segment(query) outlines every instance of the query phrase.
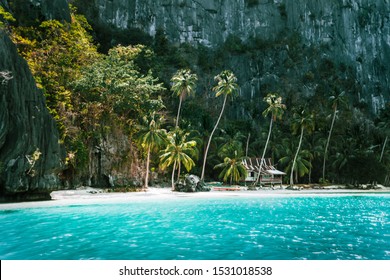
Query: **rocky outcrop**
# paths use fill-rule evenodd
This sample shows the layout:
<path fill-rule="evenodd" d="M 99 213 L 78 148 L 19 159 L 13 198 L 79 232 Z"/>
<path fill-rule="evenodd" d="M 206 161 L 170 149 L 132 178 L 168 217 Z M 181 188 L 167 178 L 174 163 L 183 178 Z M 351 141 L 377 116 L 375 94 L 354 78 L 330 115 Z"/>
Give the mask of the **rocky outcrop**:
<path fill-rule="evenodd" d="M 59 142 L 58 132 L 54 121 L 46 108 L 43 94 L 37 87 L 26 62 L 18 54 L 15 46 L 4 32 L 0 30 L 0 72 L 8 73 L 8 78 L 0 77 L 0 201 L 50 199 L 49 192 L 59 189 L 60 183 L 58 176 L 61 170 L 61 161 L 63 154 Z"/>
<path fill-rule="evenodd" d="M 175 191 L 182 192 L 207 192 L 211 190 L 210 187 L 206 186 L 204 182 L 202 182 L 198 176 L 190 174 L 186 174 L 184 181 L 180 181 L 175 184 Z"/>
<path fill-rule="evenodd" d="M 297 33 L 302 39 L 304 45 L 322 48 L 318 60 L 325 57 L 337 62 L 341 61 L 352 68 L 357 83 L 361 89 L 355 93 L 358 100 L 368 104 L 375 113 L 390 99 L 390 65 L 386 62 L 390 61 L 390 0 L 308 0 L 298 1 L 276 0 L 147 0 L 140 1 L 120 0 L 90 0 L 88 1 L 73 1 L 88 17 L 89 21 L 101 26 L 125 32 L 137 28 L 152 36 L 156 35 L 157 30 L 162 29 L 170 41 L 176 43 L 188 43 L 215 48 L 221 45 L 232 35 L 245 42 L 252 38 L 272 42 L 287 34 Z M 250 69 L 243 69 L 246 73 L 241 74 L 240 84 L 245 84 L 243 91 L 248 96 L 262 94 L 259 87 L 255 88 L 251 85 L 256 84 L 270 73 L 260 73 L 255 61 L 245 61 L 245 65 L 250 65 Z M 288 51 L 289 46 L 287 44 L 284 52 Z M 281 64 L 281 60 L 274 64 Z"/>

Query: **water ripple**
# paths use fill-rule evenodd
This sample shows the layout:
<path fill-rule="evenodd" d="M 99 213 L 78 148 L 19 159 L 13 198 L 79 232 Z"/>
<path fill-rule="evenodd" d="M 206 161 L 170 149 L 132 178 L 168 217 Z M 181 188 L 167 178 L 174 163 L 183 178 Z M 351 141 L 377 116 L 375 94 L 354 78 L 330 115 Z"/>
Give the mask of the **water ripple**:
<path fill-rule="evenodd" d="M 346 259 L 390 259 L 390 220 L 389 197 L 351 196 L 338 197 L 258 198 L 194 199 L 123 203 L 119 204 L 83 205 L 8 211 L 0 211 L 0 220 L 2 236 L 0 243 L 0 259 L 195 259 Z"/>

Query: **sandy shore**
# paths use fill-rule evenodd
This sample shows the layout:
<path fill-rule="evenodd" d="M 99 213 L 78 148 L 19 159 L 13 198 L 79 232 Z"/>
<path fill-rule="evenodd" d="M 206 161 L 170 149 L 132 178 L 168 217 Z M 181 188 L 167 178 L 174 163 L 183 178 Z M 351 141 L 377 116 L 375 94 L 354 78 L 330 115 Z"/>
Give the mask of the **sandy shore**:
<path fill-rule="evenodd" d="M 267 190 L 249 191 L 245 190 L 235 191 L 217 191 L 213 190 L 209 192 L 187 193 L 172 192 L 169 188 L 150 188 L 145 192 L 113 193 L 108 193 L 98 189 L 87 188 L 76 190 L 72 190 L 56 191 L 51 193 L 52 200 L 48 201 L 13 203 L 8 203 L 0 204 L 0 210 L 42 207 L 52 207 L 68 205 L 77 205 L 107 203 L 123 203 L 135 201 L 150 200 L 182 199 L 191 198 L 207 199 L 212 198 L 237 197 L 286 197 L 309 196 L 334 196 L 357 195 L 386 195 L 390 196 L 390 188 L 378 190 L 356 190 L 331 188 L 323 189 L 306 189 L 298 191 L 282 189 L 272 190 Z"/>

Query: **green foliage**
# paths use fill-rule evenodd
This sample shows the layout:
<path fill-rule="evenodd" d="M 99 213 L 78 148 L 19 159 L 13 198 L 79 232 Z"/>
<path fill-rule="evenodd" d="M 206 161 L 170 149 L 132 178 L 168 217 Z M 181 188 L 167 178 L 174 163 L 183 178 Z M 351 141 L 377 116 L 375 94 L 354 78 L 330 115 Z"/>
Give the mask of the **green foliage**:
<path fill-rule="evenodd" d="M 269 114 L 271 114 L 271 118 L 275 121 L 278 119 L 280 120 L 282 117 L 286 108 L 285 104 L 282 103 L 282 98 L 279 94 L 275 93 L 270 93 L 263 99 L 268 105 L 268 106 L 263 112 L 263 116 L 265 117 Z"/>
<path fill-rule="evenodd" d="M 237 151 L 235 151 L 234 157 L 230 158 L 231 157 L 225 157 L 223 163 L 221 163 L 215 166 L 214 169 L 218 169 L 222 168 L 222 172 L 218 175 L 221 180 L 222 178 L 225 183 L 229 181 L 230 184 L 236 183 L 243 179 L 245 179 L 247 175 L 247 172 L 243 164 L 243 156 Z"/>
<path fill-rule="evenodd" d="M 216 82 L 217 80 L 217 84 L 213 89 L 216 97 L 223 95 L 225 96 L 229 96 L 233 99 L 238 92 L 239 87 L 237 83 L 237 79 L 233 72 L 229 70 L 225 70 L 216 76 L 215 77 Z"/>
<path fill-rule="evenodd" d="M 130 46 L 126 47 L 118 46 L 110 50 L 107 56 L 84 68 L 82 72 L 81 78 L 74 83 L 74 88 L 82 102 L 82 106 L 88 111 L 90 104 L 96 104 L 93 106 L 96 111 L 94 120 L 99 124 L 112 119 L 119 119 L 132 131 L 132 124 L 137 123 L 142 117 L 159 110 L 163 108 L 162 100 L 157 97 L 164 89 L 162 85 L 157 79 L 153 77 L 151 72 L 145 75 L 141 74 L 135 61 L 145 47 L 139 45 L 134 47 Z M 96 126 L 96 124 L 91 125 Z"/>
<path fill-rule="evenodd" d="M 179 129 L 175 129 L 175 130 L 168 133 L 168 142 L 167 146 L 160 156 L 161 167 L 163 170 L 170 166 L 176 165 L 178 169 L 180 165 L 184 165 L 184 166 L 188 172 L 195 166 L 194 158 L 195 160 L 198 155 L 197 142 L 193 140 L 188 140 L 190 133 L 186 132 Z"/>
<path fill-rule="evenodd" d="M 171 80 L 172 84 L 172 88 L 171 89 L 174 93 L 175 95 L 179 97 L 180 100 L 178 110 L 176 121 L 176 126 L 180 125 L 179 124 L 179 120 L 181 107 L 183 99 L 187 96 L 189 96 L 194 95 L 195 91 L 195 87 L 197 80 L 197 75 L 190 72 L 192 71 L 188 69 L 180 69 L 182 70 L 178 70 Z"/>
<path fill-rule="evenodd" d="M 166 147 L 162 152 L 160 156 L 160 165 L 163 170 L 167 169 L 168 167 L 172 166 L 172 188 L 174 191 L 174 175 L 176 168 L 178 171 L 177 179 L 180 179 L 181 168 L 182 164 L 188 172 L 195 166 L 195 160 L 198 156 L 199 152 L 197 146 L 197 142 L 190 139 L 190 133 L 184 131 L 179 128 L 176 128 L 168 133 L 168 143 Z"/>
<path fill-rule="evenodd" d="M 153 113 L 151 116 L 145 116 L 143 119 L 143 125 L 141 125 L 139 130 L 137 133 L 137 139 L 141 147 L 145 150 L 149 150 L 153 152 L 156 152 L 166 144 L 167 140 L 167 133 L 165 129 L 160 129 L 161 125 L 164 121 L 164 118 Z"/>
<path fill-rule="evenodd" d="M 295 154 L 298 150 L 294 172 L 299 181 L 320 181 L 321 169 L 333 111 L 337 111 L 337 120 L 331 133 L 332 139 L 329 149 L 327 179 L 331 182 L 351 182 L 356 179 L 362 183 L 381 177 L 378 170 L 385 174 L 390 172 L 390 156 L 386 141 L 388 134 L 388 121 L 385 113 L 381 113 L 374 124 L 368 117 L 368 101 L 357 97 L 363 86 L 356 82 L 356 67 L 343 61 L 338 61 L 330 55 L 326 45 L 307 45 L 297 32 L 276 34 L 270 39 L 265 40 L 261 35 L 244 40 L 234 34 L 229 35 L 225 43 L 219 47 L 211 48 L 202 45 L 170 44 L 164 30 L 158 29 L 154 39 L 139 29 L 118 30 L 111 26 L 92 26 L 72 8 L 72 19 L 71 23 L 56 21 L 35 22 L 31 25 L 18 26 L 11 14 L 0 7 L 0 27 L 12 33 L 12 38 L 29 64 L 38 86 L 43 90 L 50 111 L 56 119 L 67 150 L 65 162 L 67 167 L 86 170 L 94 147 L 100 143 L 116 129 L 133 140 L 141 134 L 145 133 L 139 142 L 139 149 L 147 154 L 147 147 L 151 148 L 151 165 L 156 164 L 157 150 L 162 149 L 169 154 L 178 154 L 176 148 L 185 143 L 196 141 L 196 146 L 188 146 L 189 150 L 197 150 L 183 155 L 180 161 L 167 156 L 161 159 L 162 167 L 179 171 L 181 164 L 197 172 L 198 149 L 208 152 L 201 145 L 210 139 L 209 176 L 216 177 L 219 172 L 211 167 L 225 163 L 226 171 L 221 177 L 226 181 L 239 180 L 235 172 L 228 173 L 229 168 L 238 163 L 250 131 L 249 156 L 260 156 L 260 152 L 265 152 L 269 141 L 271 157 L 290 172 Z M 240 96 L 233 102 L 225 101 L 230 109 L 219 111 L 221 100 L 210 97 L 213 90 L 217 96 L 236 96 L 238 91 L 237 77 L 225 70 L 215 77 L 216 86 L 212 87 L 214 75 L 224 69 L 247 71 L 238 61 L 251 61 L 253 69 L 257 68 L 256 77 L 262 80 L 260 92 L 255 89 L 253 99 L 245 100 Z M 164 102 L 167 106 L 161 114 L 170 117 L 177 109 L 177 98 L 167 94 L 166 88 L 171 88 L 181 98 L 193 94 L 197 97 L 186 100 L 180 112 L 180 124 L 187 132 L 170 131 L 168 150 L 153 137 L 151 117 L 163 108 Z M 370 23 L 372 7 L 360 7 L 357 15 L 359 25 L 366 26 Z M 280 120 L 267 137 L 268 122 L 263 121 L 261 113 L 272 120 Z M 277 7 L 282 19 L 286 20 L 288 16 L 285 3 L 279 3 Z M 196 70 L 197 75 L 188 72 L 187 78 L 179 78 L 180 69 L 190 68 Z M 258 0 L 245 0 L 248 9 L 259 4 Z M 92 37 L 98 40 L 104 55 L 98 53 Z M 191 130 L 195 130 L 199 141 L 194 140 L 191 135 L 183 136 Z M 262 96 L 267 92 L 282 92 L 282 96 Z M 312 114 L 303 116 L 302 112 L 309 112 L 316 111 L 315 127 Z M 271 68 L 275 79 L 263 78 Z M 3 70 L 0 74 L 0 83 L 6 78 Z M 278 101 L 280 97 L 287 105 L 288 110 Z M 312 13 L 309 19 L 314 20 L 319 16 Z M 370 175 L 363 168 L 369 164 Z M 356 62 L 364 62 L 361 54 Z M 386 70 L 378 66 L 378 72 Z M 212 139 L 214 131 L 217 137 Z"/>
<path fill-rule="evenodd" d="M 0 30 L 7 28 L 9 25 L 15 22 L 16 22 L 16 20 L 11 13 L 7 12 L 1 5 L 0 7 Z"/>
<path fill-rule="evenodd" d="M 46 105 L 53 116 L 57 121 L 60 130 L 62 141 L 68 136 L 69 118 L 73 111 L 74 107 L 74 102 L 72 95 L 71 82 L 79 77 L 81 73 L 81 68 L 91 63 L 100 57 L 93 43 L 91 37 L 85 28 L 90 28 L 83 16 L 72 14 L 72 23 L 61 22 L 54 20 L 44 21 L 37 27 L 14 27 L 12 38 L 18 47 L 19 51 L 27 61 L 33 74 L 38 86 L 43 90 L 46 98 Z"/>
<path fill-rule="evenodd" d="M 224 44 L 224 48 L 226 52 L 227 51 L 233 53 L 241 53 L 245 52 L 246 48 L 245 45 L 239 37 L 234 35 L 230 34 L 227 38 Z"/>

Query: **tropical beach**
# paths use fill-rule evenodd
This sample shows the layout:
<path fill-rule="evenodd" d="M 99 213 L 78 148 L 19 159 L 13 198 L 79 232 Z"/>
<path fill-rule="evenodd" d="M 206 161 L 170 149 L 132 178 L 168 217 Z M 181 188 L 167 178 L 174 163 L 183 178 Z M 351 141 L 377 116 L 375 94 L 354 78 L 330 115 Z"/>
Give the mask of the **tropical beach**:
<path fill-rule="evenodd" d="M 88 1 L 70 0 L 0 0 L 0 230 L 0 259 L 5 260 L 263 260 L 390 260 L 390 62 L 390 6 L 383 0 L 313 1 L 223 0 Z"/>
<path fill-rule="evenodd" d="M 87 188 L 78 190 L 53 192 L 51 201 L 0 204 L 0 215 L 3 231 L 2 248 L 0 252 L 1 259 L 128 259 L 132 260 L 173 259 L 179 260 L 232 259 L 240 260 L 251 259 L 317 260 L 352 259 L 369 259 L 384 260 L 390 258 L 389 242 L 390 238 L 388 234 L 390 216 L 388 212 L 390 194 L 389 190 L 304 190 L 300 191 L 278 190 L 242 191 L 217 191 L 190 193 L 173 192 L 168 188 L 152 188 L 145 192 L 119 193 L 105 193 L 98 189 Z"/>
<path fill-rule="evenodd" d="M 255 191 L 249 190 L 245 187 L 237 186 L 234 191 L 224 190 L 212 190 L 208 192 L 185 193 L 179 192 L 174 192 L 169 188 L 158 188 L 150 187 L 147 191 L 129 192 L 125 193 L 117 192 L 108 192 L 102 189 L 87 187 L 83 187 L 76 190 L 70 190 L 56 191 L 51 193 L 51 200 L 47 201 L 40 201 L 19 203 L 6 203 L 0 204 L 0 210 L 56 206 L 79 204 L 109 203 L 154 200 L 162 200 L 172 198 L 198 198 L 200 199 L 234 197 L 253 197 L 257 198 L 278 197 L 283 197 L 287 198 L 292 197 L 335 196 L 350 196 L 373 195 L 383 195 L 388 196 L 390 193 L 390 188 L 383 188 L 374 190 L 348 189 L 344 186 L 330 186 L 320 189 L 315 188 L 298 190 L 278 189 L 266 189 Z M 228 188 L 232 188 L 230 185 Z"/>
<path fill-rule="evenodd" d="M 142 201 L 153 200 L 163 200 L 169 198 L 204 198 L 245 197 L 267 198 L 268 197 L 289 197 L 312 196 L 333 196 L 386 195 L 390 195 L 390 188 L 384 188 L 373 190 L 348 189 L 344 186 L 330 186 L 320 189 L 313 189 L 289 190 L 284 188 L 275 190 L 271 189 L 266 189 L 255 191 L 248 191 L 246 187 L 237 186 L 238 190 L 231 191 L 227 190 L 221 191 L 212 190 L 209 192 L 183 193 L 179 192 L 174 192 L 169 188 L 160 188 L 150 187 L 147 191 L 129 192 L 125 193 L 115 192 L 108 192 L 102 189 L 87 187 L 83 187 L 76 190 L 68 190 L 56 191 L 51 193 L 51 200 L 47 201 L 42 201 L 18 203 L 6 203 L 0 204 L 0 210 L 6 210 L 24 208 L 29 208 L 55 206 L 79 204 L 107 203 L 126 202 L 138 200 Z"/>

